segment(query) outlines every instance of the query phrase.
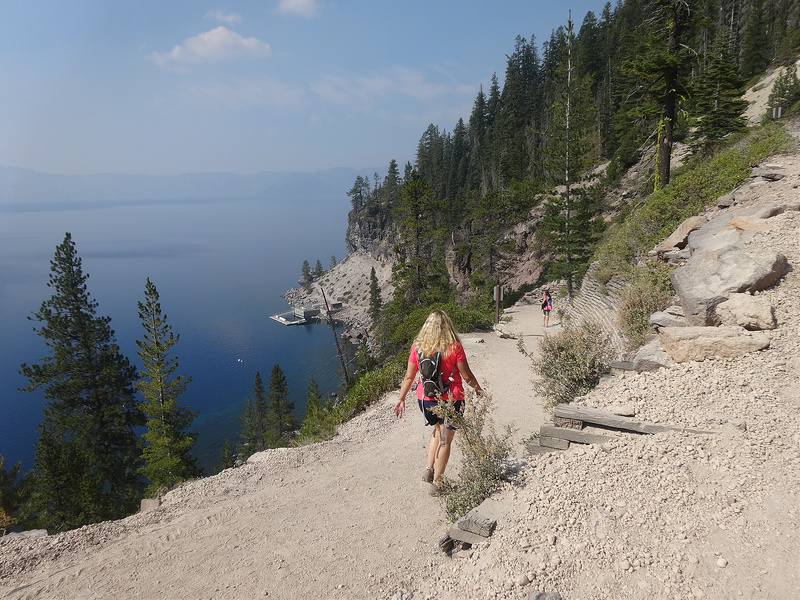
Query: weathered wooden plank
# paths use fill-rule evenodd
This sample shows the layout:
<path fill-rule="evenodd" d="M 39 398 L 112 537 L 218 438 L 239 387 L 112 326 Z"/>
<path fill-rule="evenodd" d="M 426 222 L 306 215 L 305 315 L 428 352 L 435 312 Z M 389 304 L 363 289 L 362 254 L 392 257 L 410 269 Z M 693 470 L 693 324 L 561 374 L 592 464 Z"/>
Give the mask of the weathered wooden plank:
<path fill-rule="evenodd" d="M 632 372 L 635 373 L 635 370 L 632 362 L 624 361 L 618 361 L 610 364 L 609 368 L 611 375 L 621 375 Z"/>
<path fill-rule="evenodd" d="M 561 449 L 557 448 L 548 447 L 540 445 L 538 438 L 526 443 L 526 449 L 529 455 L 544 454 L 561 451 Z"/>
<path fill-rule="evenodd" d="M 655 433 L 666 429 L 662 426 L 658 426 L 628 417 L 620 417 L 608 411 L 591 407 L 578 406 L 567 404 L 559 404 L 554 409 L 554 415 L 563 418 L 582 420 L 582 421 L 613 428 L 642 433 Z"/>
<path fill-rule="evenodd" d="M 540 429 L 540 436 L 546 436 L 556 438 L 564 439 L 572 442 L 584 444 L 590 444 L 595 443 L 600 444 L 615 439 L 611 436 L 598 434 L 566 428 L 558 427 L 550 423 L 543 423 Z"/>
<path fill-rule="evenodd" d="M 487 537 L 491 536 L 497 524 L 497 520 L 490 517 L 484 514 L 477 508 L 474 508 L 456 523 L 459 529 Z"/>
<path fill-rule="evenodd" d="M 455 544 L 455 540 L 447 534 L 439 540 L 437 545 L 440 551 L 447 553 L 451 552 L 454 548 Z"/>
<path fill-rule="evenodd" d="M 696 434 L 712 434 L 716 432 L 693 428 L 653 424 L 633 418 L 615 415 L 609 411 L 592 407 L 586 407 L 567 404 L 559 404 L 554 409 L 553 415 L 561 418 L 581 420 L 585 422 L 617 429 L 641 433 L 650 434 L 668 431 L 678 431 Z"/>
<path fill-rule="evenodd" d="M 447 535 L 453 540 L 464 542 L 471 544 L 479 544 L 486 541 L 489 538 L 481 535 L 460 529 L 457 525 L 452 525 L 448 531 Z"/>
<path fill-rule="evenodd" d="M 560 450 L 568 450 L 570 442 L 567 440 L 559 438 L 553 438 L 548 436 L 544 436 L 540 435 L 538 439 L 540 446 L 552 448 Z"/>
<path fill-rule="evenodd" d="M 553 416 L 553 423 L 558 427 L 564 427 L 576 430 L 580 430 L 584 428 L 584 422 L 579 420 L 573 419 L 569 419 Z"/>

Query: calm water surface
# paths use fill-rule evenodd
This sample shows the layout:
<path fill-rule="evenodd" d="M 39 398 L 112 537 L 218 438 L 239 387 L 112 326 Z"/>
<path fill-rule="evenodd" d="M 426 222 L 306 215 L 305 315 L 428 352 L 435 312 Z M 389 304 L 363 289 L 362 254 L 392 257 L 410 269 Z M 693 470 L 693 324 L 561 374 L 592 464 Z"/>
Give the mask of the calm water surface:
<path fill-rule="evenodd" d="M 55 249 L 63 240 L 65 232 L 71 233 L 100 316 L 109 316 L 121 350 L 137 368 L 141 365 L 134 340 L 143 336 L 136 303 L 142 300 L 147 276 L 159 290 L 161 306 L 174 333 L 181 336 L 172 353 L 179 358 L 179 372 L 193 378 L 181 401 L 200 413 L 192 428 L 199 433 L 194 452 L 208 475 L 217 464 L 225 437 L 234 442 L 244 399 L 251 393 L 255 374 L 259 370 L 266 386 L 273 365 L 278 363 L 285 374 L 298 419 L 303 414 L 309 377 L 314 376 L 323 394 L 336 391 L 338 358 L 330 326 L 314 325 L 287 327 L 268 319 L 270 315 L 288 310 L 282 294 L 297 283 L 303 259 L 313 265 L 318 258 L 327 269 L 332 255 L 344 258 L 347 198 L 340 202 L 294 199 L 285 201 L 242 199 L 79 205 L 23 211 L 0 208 L 0 454 L 6 458 L 6 467 L 22 460 L 24 471 L 32 467 L 38 424 L 42 421 L 43 394 L 16 391 L 28 383 L 18 372 L 20 362 L 35 362 L 48 354 L 44 341 L 33 332 L 34 322 L 27 319 L 53 292 L 46 286 Z"/>

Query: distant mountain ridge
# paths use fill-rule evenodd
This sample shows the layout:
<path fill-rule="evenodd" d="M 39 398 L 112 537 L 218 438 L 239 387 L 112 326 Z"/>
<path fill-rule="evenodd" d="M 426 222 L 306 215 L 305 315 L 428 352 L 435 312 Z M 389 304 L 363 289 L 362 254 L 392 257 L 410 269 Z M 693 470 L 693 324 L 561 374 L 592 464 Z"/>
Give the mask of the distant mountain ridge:
<path fill-rule="evenodd" d="M 0 166 L 0 206 L 26 208 L 39 204 L 45 205 L 111 201 L 159 201 L 175 199 L 208 199 L 236 197 L 270 199 L 314 200 L 344 199 L 356 176 L 385 171 L 385 169 L 373 169 L 335 168 L 312 172 L 269 171 L 246 175 L 227 173 L 206 173 L 171 175 L 135 175 L 113 174 L 83 175 L 54 175 L 23 168 Z"/>

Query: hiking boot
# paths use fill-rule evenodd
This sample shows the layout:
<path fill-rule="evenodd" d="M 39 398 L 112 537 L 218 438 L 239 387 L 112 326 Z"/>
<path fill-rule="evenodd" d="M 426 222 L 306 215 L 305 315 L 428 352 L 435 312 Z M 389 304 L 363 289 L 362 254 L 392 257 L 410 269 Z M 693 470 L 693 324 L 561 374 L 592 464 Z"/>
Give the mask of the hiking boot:
<path fill-rule="evenodd" d="M 432 483 L 434 478 L 434 470 L 426 467 L 424 470 L 422 480 L 427 483 Z"/>
<path fill-rule="evenodd" d="M 433 496 L 437 496 L 441 495 L 441 482 L 435 482 L 435 481 L 430 484 L 428 491 L 429 495 Z"/>

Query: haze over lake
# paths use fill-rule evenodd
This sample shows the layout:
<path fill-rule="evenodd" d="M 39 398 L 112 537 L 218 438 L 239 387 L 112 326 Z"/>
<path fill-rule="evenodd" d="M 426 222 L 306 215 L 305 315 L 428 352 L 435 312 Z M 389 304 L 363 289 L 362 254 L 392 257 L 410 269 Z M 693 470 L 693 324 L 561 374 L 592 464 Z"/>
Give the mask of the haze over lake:
<path fill-rule="evenodd" d="M 200 413 L 192 428 L 199 433 L 195 453 L 208 475 L 217 463 L 224 438 L 234 440 L 242 407 L 259 370 L 266 385 L 275 362 L 284 370 L 297 417 L 302 417 L 309 378 L 314 376 L 323 394 L 336 391 L 338 360 L 331 327 L 320 325 L 285 327 L 268 318 L 288 308 L 281 294 L 297 284 L 303 260 L 329 267 L 331 256 L 344 259 L 349 190 L 357 172 L 343 169 L 319 174 L 268 174 L 246 178 L 235 176 L 185 176 L 191 185 L 178 185 L 170 178 L 140 178 L 145 184 L 124 189 L 124 178 L 74 178 L 22 173 L 36 182 L 37 197 L 6 169 L 0 169 L 0 358 L 0 450 L 8 467 L 21 460 L 24 470 L 31 469 L 44 400 L 42 394 L 16 391 L 28 383 L 17 371 L 21 362 L 32 363 L 49 354 L 44 342 L 32 329 L 38 324 L 27 319 L 53 292 L 47 285 L 54 251 L 70 231 L 93 297 L 98 303 L 97 315 L 109 316 L 122 352 L 138 369 L 141 365 L 134 340 L 144 336 L 136 306 L 142 300 L 147 276 L 159 290 L 161 306 L 174 332 L 182 337 L 172 351 L 179 360 L 178 372 L 192 377 L 192 382 L 180 401 Z M 197 197 L 178 196 L 187 189 L 196 193 Z M 213 197 L 227 189 L 234 193 L 227 197 Z"/>

